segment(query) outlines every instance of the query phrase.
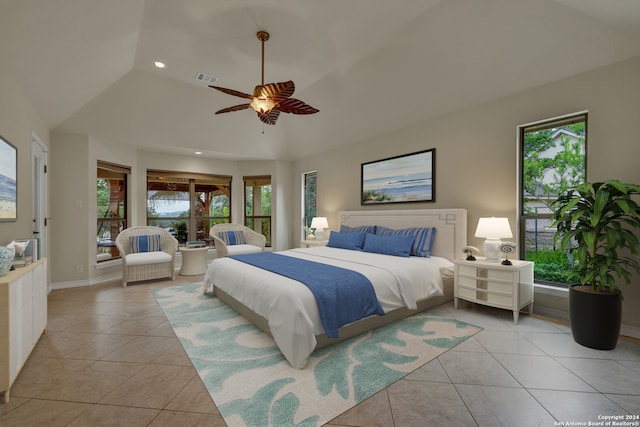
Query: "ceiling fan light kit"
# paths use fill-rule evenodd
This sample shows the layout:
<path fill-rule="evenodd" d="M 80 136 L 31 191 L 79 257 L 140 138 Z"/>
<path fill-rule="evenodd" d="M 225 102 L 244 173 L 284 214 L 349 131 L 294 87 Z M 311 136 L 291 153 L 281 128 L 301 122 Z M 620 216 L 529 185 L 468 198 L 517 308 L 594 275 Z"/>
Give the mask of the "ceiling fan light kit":
<path fill-rule="evenodd" d="M 262 43 L 262 76 L 261 84 L 255 87 L 252 95 L 234 90 L 212 85 L 209 87 L 231 95 L 251 100 L 251 102 L 230 107 L 218 111 L 214 114 L 219 114 L 251 108 L 255 111 L 262 122 L 271 125 L 275 124 L 281 112 L 295 114 L 313 114 L 320 111 L 297 99 L 291 97 L 295 90 L 295 85 L 293 81 L 264 84 L 264 44 L 269 38 L 269 33 L 263 31 L 259 31 L 256 36 Z"/>

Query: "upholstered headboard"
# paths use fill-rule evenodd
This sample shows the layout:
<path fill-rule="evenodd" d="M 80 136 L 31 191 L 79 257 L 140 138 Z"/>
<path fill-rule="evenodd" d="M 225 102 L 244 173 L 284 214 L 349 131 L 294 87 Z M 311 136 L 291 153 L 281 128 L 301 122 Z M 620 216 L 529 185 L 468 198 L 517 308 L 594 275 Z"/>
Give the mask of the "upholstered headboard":
<path fill-rule="evenodd" d="M 432 254 L 452 260 L 463 255 L 462 248 L 466 245 L 467 229 L 466 209 L 424 209 L 422 210 L 396 210 L 374 211 L 339 211 L 339 223 L 349 226 L 372 225 L 379 225 L 397 229 L 413 227 L 436 227 L 436 232 Z"/>

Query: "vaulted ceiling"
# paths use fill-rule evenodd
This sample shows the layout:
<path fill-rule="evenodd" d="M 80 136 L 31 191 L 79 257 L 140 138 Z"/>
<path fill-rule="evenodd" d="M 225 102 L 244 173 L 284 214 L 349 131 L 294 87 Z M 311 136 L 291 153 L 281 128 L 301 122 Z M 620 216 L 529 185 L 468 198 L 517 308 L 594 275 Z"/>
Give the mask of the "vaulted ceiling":
<path fill-rule="evenodd" d="M 214 0 L 0 0 L 0 62 L 12 73 L 51 130 L 87 134 L 102 142 L 123 144 L 169 153 L 193 154 L 196 149 L 211 157 L 237 159 L 296 159 L 586 71 L 640 55 L 640 1 L 627 0 Z M 213 115 L 218 110 L 244 101 L 213 90 L 194 77 L 201 72 L 218 77 L 217 85 L 249 93 L 260 82 L 261 46 L 255 35 L 261 29 L 272 34 L 265 46 L 265 82 L 295 81 L 295 96 L 321 111 L 309 116 L 281 115 L 275 126 L 263 125 L 252 110 Z M 162 71 L 151 64 L 158 59 L 168 65 Z"/>

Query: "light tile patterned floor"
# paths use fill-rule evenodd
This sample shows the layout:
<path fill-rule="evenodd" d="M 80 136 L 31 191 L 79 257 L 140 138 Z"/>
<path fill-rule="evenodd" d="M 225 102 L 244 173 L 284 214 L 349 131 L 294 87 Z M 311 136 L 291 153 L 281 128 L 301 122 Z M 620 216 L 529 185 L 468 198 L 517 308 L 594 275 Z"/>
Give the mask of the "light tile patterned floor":
<path fill-rule="evenodd" d="M 556 422 L 596 422 L 601 415 L 640 415 L 640 343 L 636 340 L 622 338 L 614 351 L 600 351 L 586 348 L 574 343 L 567 326 L 524 315 L 515 326 L 510 312 L 462 303 L 458 311 L 449 303 L 436 309 L 438 313 L 483 327 L 483 331 L 329 423 L 330 426 L 388 427 L 459 426 L 554 426 Z M 223 421 L 151 293 L 151 289 L 202 280 L 201 276 L 179 277 L 175 280 L 136 284 L 123 288 L 115 281 L 93 286 L 52 291 L 49 297 L 49 317 L 47 329 L 12 389 L 10 403 L 0 405 L 0 426 L 198 426 L 225 426 Z"/>

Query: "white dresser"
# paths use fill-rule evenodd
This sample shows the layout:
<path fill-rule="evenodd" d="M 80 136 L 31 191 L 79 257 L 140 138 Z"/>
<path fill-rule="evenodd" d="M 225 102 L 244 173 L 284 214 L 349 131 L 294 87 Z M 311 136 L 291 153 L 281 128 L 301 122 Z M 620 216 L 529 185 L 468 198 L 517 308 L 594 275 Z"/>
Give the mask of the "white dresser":
<path fill-rule="evenodd" d="M 530 315 L 533 311 L 534 293 L 533 282 L 534 268 L 534 262 L 516 260 L 512 260 L 512 265 L 504 265 L 499 262 L 488 262 L 481 257 L 476 261 L 469 261 L 462 259 L 454 260 L 455 269 L 454 282 L 454 306 L 458 307 L 458 299 L 462 299 L 479 304 L 506 309 L 513 311 L 513 319 L 517 324 L 520 310 L 528 305 Z"/>
<path fill-rule="evenodd" d="M 4 276 L 0 277 L 0 393 L 4 392 L 4 403 L 9 401 L 10 389 L 47 325 L 47 264 L 45 258 L 9 272 Z"/>

